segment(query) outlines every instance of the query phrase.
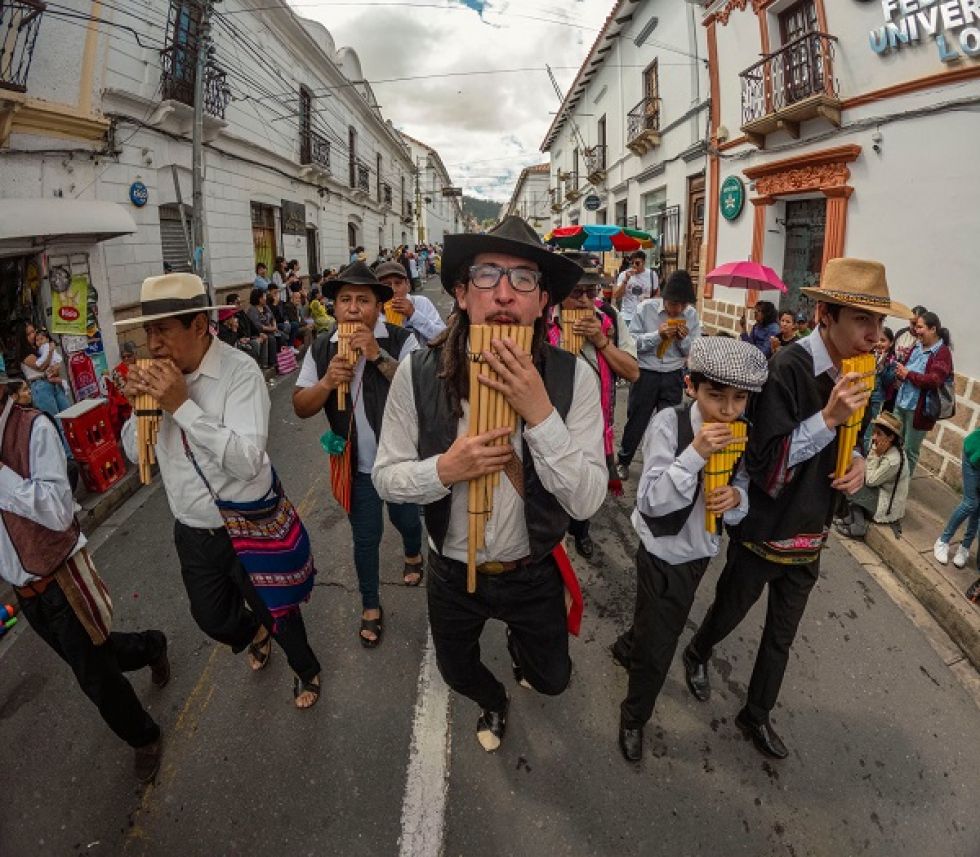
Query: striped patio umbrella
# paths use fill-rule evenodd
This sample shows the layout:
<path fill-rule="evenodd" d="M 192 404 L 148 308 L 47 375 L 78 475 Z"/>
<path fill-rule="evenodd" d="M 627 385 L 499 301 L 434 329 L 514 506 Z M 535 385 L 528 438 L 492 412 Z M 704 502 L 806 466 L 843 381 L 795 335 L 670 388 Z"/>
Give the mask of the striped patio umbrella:
<path fill-rule="evenodd" d="M 545 241 L 566 249 L 577 249 L 589 252 L 603 252 L 613 250 L 621 252 L 631 252 L 638 249 L 652 247 L 654 243 L 652 236 L 644 231 L 626 228 L 616 225 L 579 225 L 557 228 L 545 236 Z"/>

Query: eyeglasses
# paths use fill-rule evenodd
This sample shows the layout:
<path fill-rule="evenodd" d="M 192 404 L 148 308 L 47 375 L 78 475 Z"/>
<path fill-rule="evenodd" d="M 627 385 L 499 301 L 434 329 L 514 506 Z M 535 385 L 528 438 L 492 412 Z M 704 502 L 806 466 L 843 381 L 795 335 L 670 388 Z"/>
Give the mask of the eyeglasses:
<path fill-rule="evenodd" d="M 569 294 L 570 298 L 579 299 L 583 297 L 594 298 L 598 295 L 598 287 L 588 287 L 584 288 L 578 287 L 577 288 L 573 288 Z"/>
<path fill-rule="evenodd" d="M 541 272 L 521 267 L 507 268 L 491 264 L 472 265 L 469 272 L 471 281 L 476 288 L 483 290 L 489 290 L 495 288 L 503 276 L 507 275 L 510 284 L 516 291 L 528 293 L 534 291 L 539 285 L 541 277 Z"/>

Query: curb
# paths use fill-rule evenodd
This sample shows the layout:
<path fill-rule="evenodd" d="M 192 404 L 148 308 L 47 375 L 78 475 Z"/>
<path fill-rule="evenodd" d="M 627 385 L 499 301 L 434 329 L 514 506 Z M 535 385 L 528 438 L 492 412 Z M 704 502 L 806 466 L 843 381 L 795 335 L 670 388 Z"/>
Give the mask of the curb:
<path fill-rule="evenodd" d="M 943 630 L 962 651 L 975 668 L 980 670 L 980 620 L 959 591 L 944 579 L 939 578 L 929 563 L 912 547 L 900 539 L 896 539 L 888 526 L 872 525 L 869 529 L 865 541 L 868 547 L 875 552 L 933 617 Z"/>

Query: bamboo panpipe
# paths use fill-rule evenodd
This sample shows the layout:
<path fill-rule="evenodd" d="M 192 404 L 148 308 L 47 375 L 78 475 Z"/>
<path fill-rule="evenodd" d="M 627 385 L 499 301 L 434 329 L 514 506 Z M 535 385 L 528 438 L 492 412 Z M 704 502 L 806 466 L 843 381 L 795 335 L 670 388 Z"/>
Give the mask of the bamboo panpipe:
<path fill-rule="evenodd" d="M 508 427 L 513 434 L 517 427 L 517 415 L 502 394 L 479 382 L 478 376 L 497 377 L 482 359 L 482 353 L 491 349 L 491 339 L 511 338 L 522 351 L 530 352 L 533 334 L 533 327 L 511 325 L 471 325 L 469 333 L 469 436 L 475 436 L 497 428 Z M 476 588 L 476 557 L 479 550 L 485 547 L 485 529 L 493 509 L 493 494 L 500 481 L 500 472 L 477 477 L 468 482 L 468 542 L 467 591 L 472 594 Z M 507 444 L 508 438 L 500 440 L 500 445 Z"/>
<path fill-rule="evenodd" d="M 384 312 L 386 321 L 399 326 L 404 326 L 405 315 L 392 308 L 388 302 L 384 306 Z"/>
<path fill-rule="evenodd" d="M 363 325 L 359 322 L 343 322 L 338 325 L 338 354 L 353 363 L 356 361 L 359 353 L 356 349 L 352 349 L 350 345 L 350 337 Z M 346 399 L 349 392 L 349 383 L 344 382 L 339 385 L 337 390 L 338 402 L 338 410 L 346 410 Z"/>
<path fill-rule="evenodd" d="M 670 345 L 672 339 L 662 339 L 657 348 L 657 357 L 662 359 Z M 666 322 L 669 328 L 675 328 L 684 324 L 685 319 L 680 317 L 678 318 L 668 318 Z"/>
<path fill-rule="evenodd" d="M 567 310 L 563 309 L 560 314 L 561 320 L 561 344 L 563 349 L 575 355 L 579 355 L 586 339 L 581 335 L 574 332 L 573 327 L 575 322 L 595 315 L 592 309 L 581 309 Z"/>
<path fill-rule="evenodd" d="M 866 405 L 853 413 L 847 422 L 838 427 L 838 450 L 835 473 L 836 478 L 842 478 L 849 468 L 852 460 L 852 454 L 857 442 L 859 432 L 866 408 Z M 873 353 L 842 359 L 841 374 L 858 373 L 862 376 L 856 382 L 869 392 L 873 390 L 876 370 L 876 359 Z"/>
<path fill-rule="evenodd" d="M 741 420 L 729 424 L 734 440 L 725 449 L 711 454 L 704 471 L 703 491 L 706 502 L 712 491 L 728 484 L 735 466 L 745 450 L 747 443 L 747 424 Z M 706 510 L 706 532 L 716 535 L 719 531 L 719 516 Z"/>
<path fill-rule="evenodd" d="M 139 477 L 142 484 L 149 484 L 152 479 L 152 465 L 156 463 L 155 454 L 155 449 L 162 410 L 157 400 L 147 393 L 138 394 L 134 403 L 134 413 L 136 417 L 138 459 Z M 137 359 L 136 367 L 142 370 L 154 361 L 147 359 Z"/>

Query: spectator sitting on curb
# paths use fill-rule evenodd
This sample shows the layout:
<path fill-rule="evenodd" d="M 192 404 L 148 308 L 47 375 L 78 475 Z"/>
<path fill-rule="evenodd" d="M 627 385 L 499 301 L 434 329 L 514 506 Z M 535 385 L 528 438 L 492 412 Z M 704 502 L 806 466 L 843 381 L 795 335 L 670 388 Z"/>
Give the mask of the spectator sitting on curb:
<path fill-rule="evenodd" d="M 872 443 L 866 462 L 864 486 L 847 499 L 848 515 L 834 525 L 839 533 L 852 538 L 864 538 L 867 532 L 869 515 L 876 523 L 896 523 L 904 517 L 910 481 L 910 470 L 905 455 L 902 442 L 902 424 L 891 412 L 882 412 L 873 420 Z"/>

